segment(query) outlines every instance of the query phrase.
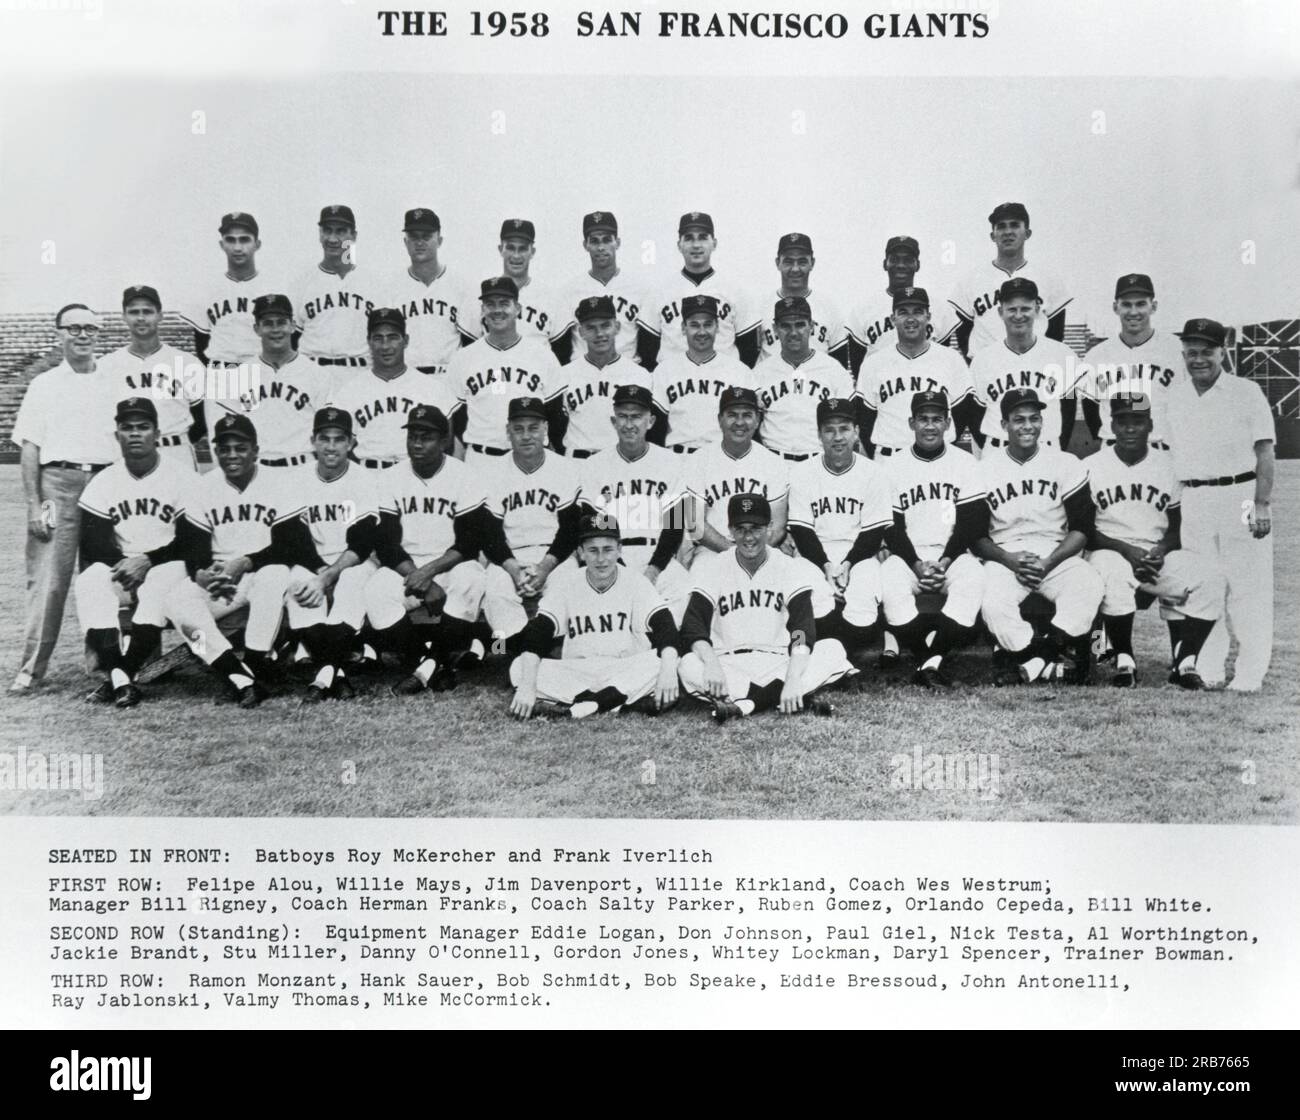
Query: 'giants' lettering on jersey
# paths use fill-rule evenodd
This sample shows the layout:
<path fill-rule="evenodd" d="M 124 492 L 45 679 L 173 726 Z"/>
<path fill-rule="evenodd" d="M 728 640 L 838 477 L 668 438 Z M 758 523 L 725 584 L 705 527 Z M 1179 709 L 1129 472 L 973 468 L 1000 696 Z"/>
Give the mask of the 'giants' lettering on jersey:
<path fill-rule="evenodd" d="M 812 500 L 810 504 L 811 514 L 814 519 L 832 514 L 858 516 L 866 505 L 862 500 L 854 497 L 843 495 L 823 495 Z"/>
<path fill-rule="evenodd" d="M 620 480 L 612 486 L 608 485 L 602 486 L 600 492 L 603 501 L 608 502 L 627 496 L 642 496 L 661 497 L 668 489 L 667 483 L 661 480 L 647 479 L 634 479 L 632 480 Z"/>
<path fill-rule="evenodd" d="M 521 312 L 519 321 L 527 323 L 543 333 L 547 331 L 550 316 L 546 311 L 535 308 L 520 301 Z"/>
<path fill-rule="evenodd" d="M 769 609 L 780 613 L 784 608 L 785 602 L 784 593 L 773 589 L 751 588 L 724 592 L 717 597 L 717 608 L 720 616 L 726 616 L 730 611 L 751 608 Z"/>
<path fill-rule="evenodd" d="M 716 379 L 696 378 L 688 378 L 671 384 L 667 387 L 666 394 L 669 403 L 674 404 L 685 396 L 696 395 L 719 397 L 722 391 L 727 387 L 725 382 Z"/>
<path fill-rule="evenodd" d="M 109 516 L 113 524 L 117 525 L 134 516 L 144 516 L 158 519 L 165 523 L 170 523 L 175 519 L 177 511 L 174 506 L 157 498 L 140 497 L 115 503 L 109 507 Z"/>
<path fill-rule="evenodd" d="M 406 397 L 390 396 L 385 398 L 377 398 L 373 401 L 357 407 L 352 414 L 355 421 L 360 427 L 365 428 L 367 424 L 386 414 L 406 414 L 416 402 Z"/>
<path fill-rule="evenodd" d="M 1094 490 L 1094 499 L 1099 509 L 1105 510 L 1114 503 L 1125 501 L 1137 501 L 1149 503 L 1159 512 L 1163 512 L 1171 502 L 1171 496 L 1157 487 L 1139 482 L 1131 482 Z"/>
<path fill-rule="evenodd" d="M 567 618 L 567 637 L 572 640 L 582 635 L 615 633 L 630 630 L 631 616 L 628 612 L 620 612 L 595 615 L 583 615 Z"/>
<path fill-rule="evenodd" d="M 417 299 L 411 299 L 397 302 L 397 309 L 401 310 L 407 320 L 425 317 L 434 317 L 448 319 L 453 325 L 457 323 L 458 315 L 457 307 L 445 299 L 427 296 Z"/>
<path fill-rule="evenodd" d="M 711 507 L 718 502 L 728 498 L 734 494 L 747 493 L 760 493 L 770 498 L 766 484 L 759 479 L 747 477 L 737 477 L 735 478 L 723 479 L 707 487 L 703 492 L 706 503 Z"/>
<path fill-rule="evenodd" d="M 429 515 L 440 515 L 454 519 L 458 512 L 458 504 L 455 500 L 440 496 L 407 494 L 398 496 L 396 502 L 399 514 L 404 515 L 424 514 Z"/>
<path fill-rule="evenodd" d="M 304 510 L 304 516 L 309 524 L 328 523 L 339 523 L 350 524 L 356 518 L 357 510 L 356 503 L 351 501 L 343 501 L 334 503 L 320 503 L 307 506 Z"/>
<path fill-rule="evenodd" d="M 1175 370 L 1159 365 L 1138 362 L 1118 364 L 1100 364 L 1093 369 L 1093 391 L 1098 398 L 1110 395 L 1121 386 L 1132 386 L 1135 393 L 1144 391 L 1143 386 L 1156 384 L 1168 389 L 1175 376 Z"/>
<path fill-rule="evenodd" d="M 988 499 L 991 508 L 996 510 L 1003 501 L 1009 501 L 1022 497 L 1046 497 L 1055 502 L 1058 494 L 1058 484 L 1056 480 L 1027 479 L 1008 482 L 989 490 Z"/>
<path fill-rule="evenodd" d="M 490 391 L 490 386 L 502 383 L 507 383 L 522 386 L 530 392 L 537 392 L 542 383 L 539 375 L 522 368 L 510 366 L 504 366 L 476 372 L 466 380 L 466 386 L 474 396 L 483 391 Z"/>
<path fill-rule="evenodd" d="M 501 506 L 503 512 L 508 513 L 529 506 L 536 506 L 552 513 L 556 512 L 561 502 L 561 496 L 542 488 L 538 488 L 512 492 L 502 497 Z"/>
<path fill-rule="evenodd" d="M 269 382 L 263 381 L 259 382 L 256 391 L 242 394 L 239 400 L 244 411 L 252 411 L 262 402 L 268 400 L 282 400 L 299 412 L 311 407 L 310 395 L 305 391 L 280 380 L 274 380 Z"/>
<path fill-rule="evenodd" d="M 791 395 L 804 395 L 815 398 L 828 399 L 832 393 L 830 387 L 808 378 L 797 377 L 783 380 L 762 389 L 760 393 L 760 402 L 765 410 L 770 409 L 775 401 Z"/>
<path fill-rule="evenodd" d="M 248 297 L 238 297 L 233 300 L 224 298 L 213 303 L 206 309 L 205 315 L 210 326 L 215 326 L 219 320 L 233 314 L 251 314 L 252 299 Z"/>
<path fill-rule="evenodd" d="M 904 511 L 926 501 L 949 501 L 955 503 L 960 499 L 961 488 L 950 482 L 934 480 L 911 486 L 897 495 L 899 508 Z"/>
<path fill-rule="evenodd" d="M 931 392 L 947 388 L 931 378 L 915 376 L 908 377 L 896 376 L 881 381 L 879 388 L 879 399 L 882 403 L 896 394 L 903 393 L 910 395 L 919 392 Z"/>
<path fill-rule="evenodd" d="M 241 523 L 259 523 L 270 527 L 274 524 L 277 514 L 276 509 L 259 502 L 247 502 L 208 509 L 207 522 L 212 527 Z"/>
<path fill-rule="evenodd" d="M 359 294 L 346 291 L 341 291 L 304 301 L 303 312 L 309 320 L 326 311 L 338 309 L 364 311 L 367 315 L 374 310 L 374 303 Z"/>
<path fill-rule="evenodd" d="M 598 382 L 581 384 L 568 387 L 563 398 L 567 411 L 574 412 L 584 404 L 597 396 L 605 398 L 611 397 L 615 386 L 611 381 L 602 380 Z"/>
<path fill-rule="evenodd" d="M 1014 388 L 1026 387 L 1035 389 L 1047 396 L 1056 396 L 1058 381 L 1057 377 L 1041 370 L 1023 370 L 1018 373 L 1009 373 L 1001 376 L 987 385 L 987 391 L 990 401 L 996 402 L 1003 393 Z"/>
<path fill-rule="evenodd" d="M 679 301 L 675 300 L 663 306 L 660 313 L 664 324 L 670 324 L 680 319 L 681 313 Z M 719 300 L 718 315 L 719 322 L 727 321 L 731 315 L 733 308 L 729 302 Z"/>

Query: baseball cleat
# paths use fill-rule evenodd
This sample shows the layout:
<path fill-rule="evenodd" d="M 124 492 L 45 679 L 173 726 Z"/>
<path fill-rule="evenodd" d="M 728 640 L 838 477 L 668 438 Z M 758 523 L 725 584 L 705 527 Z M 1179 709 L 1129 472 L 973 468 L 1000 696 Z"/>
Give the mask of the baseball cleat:
<path fill-rule="evenodd" d="M 141 690 L 136 684 L 129 682 L 114 690 L 113 697 L 114 704 L 117 708 L 122 709 L 133 707 L 139 704 L 143 698 L 143 694 Z"/>
<path fill-rule="evenodd" d="M 237 701 L 239 707 L 246 710 L 258 707 L 268 696 L 265 688 L 255 681 L 250 685 L 238 690 Z"/>
<path fill-rule="evenodd" d="M 458 682 L 454 669 L 450 664 L 440 664 L 429 681 L 429 690 L 435 692 L 447 692 L 456 688 Z"/>
<path fill-rule="evenodd" d="M 1054 669 L 1052 663 L 1044 662 L 1042 658 L 1032 657 L 1027 661 L 1016 666 L 1017 677 L 1020 683 L 1027 684 L 1042 680 L 1050 680 L 1054 674 Z"/>
<path fill-rule="evenodd" d="M 1173 680 L 1180 687 L 1187 690 L 1205 690 L 1205 683 L 1193 667 L 1180 672 L 1176 670 L 1173 676 Z"/>
<path fill-rule="evenodd" d="M 426 684 L 414 675 L 408 675 L 390 687 L 390 693 L 397 697 L 407 697 L 422 694 L 427 688 Z"/>
<path fill-rule="evenodd" d="M 532 714 L 533 718 L 567 718 L 570 714 L 570 707 L 550 700 L 538 700 L 534 705 Z"/>
<path fill-rule="evenodd" d="M 337 674 L 330 690 L 330 696 L 337 700 L 350 700 L 356 697 L 356 690 L 345 675 Z"/>
<path fill-rule="evenodd" d="M 96 688 L 87 695 L 85 699 L 87 703 L 92 703 L 107 704 L 113 702 L 115 689 L 109 680 L 105 680 L 99 684 Z"/>
<path fill-rule="evenodd" d="M 994 685 L 1000 687 L 1017 685 L 1023 683 L 1020 666 L 1012 664 L 1004 666 L 995 672 L 993 680 Z"/>
<path fill-rule="evenodd" d="M 331 695 L 331 691 L 329 687 L 324 686 L 316 682 L 312 682 L 306 689 L 301 698 L 302 704 L 317 704 L 329 699 Z"/>
<path fill-rule="evenodd" d="M 919 668 L 915 674 L 913 679 L 915 683 L 927 689 L 934 690 L 950 690 L 953 686 L 952 682 L 940 668 Z"/>
<path fill-rule="evenodd" d="M 730 719 L 742 717 L 743 713 L 738 706 L 729 700 L 715 700 L 710 714 L 715 723 L 722 724 Z"/>
<path fill-rule="evenodd" d="M 834 715 L 836 710 L 833 704 L 824 696 L 817 695 L 806 698 L 804 705 L 804 710 L 813 715 L 823 717 L 829 717 Z"/>
<path fill-rule="evenodd" d="M 1137 681 L 1137 674 L 1135 668 L 1131 666 L 1125 666 L 1118 669 L 1112 678 L 1111 683 L 1114 687 L 1123 688 L 1135 688 Z"/>

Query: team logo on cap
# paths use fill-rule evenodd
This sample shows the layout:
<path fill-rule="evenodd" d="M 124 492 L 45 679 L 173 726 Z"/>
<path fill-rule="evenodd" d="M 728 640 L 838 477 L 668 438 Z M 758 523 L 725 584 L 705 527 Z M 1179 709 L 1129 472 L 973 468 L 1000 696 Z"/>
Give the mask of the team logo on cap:
<path fill-rule="evenodd" d="M 593 222 L 598 222 L 603 221 L 605 216 L 603 212 L 595 211 L 591 216 Z"/>
<path fill-rule="evenodd" d="M 584 307 L 588 310 L 595 310 L 599 305 L 600 301 L 600 297 L 588 297 L 583 302 Z"/>
<path fill-rule="evenodd" d="M 689 213 L 689 218 L 694 221 L 698 221 L 701 217 L 701 212 L 697 211 L 693 211 Z"/>
<path fill-rule="evenodd" d="M 741 512 L 751 512 L 754 507 L 754 503 L 752 499 L 744 498 L 740 503 Z"/>
<path fill-rule="evenodd" d="M 516 230 L 522 228 L 522 220 L 518 219 L 511 220 L 511 224 Z"/>
<path fill-rule="evenodd" d="M 344 416 L 341 410 L 333 408 L 326 408 L 322 415 L 322 422 L 332 423 L 342 421 Z"/>
<path fill-rule="evenodd" d="M 425 216 L 426 212 L 422 209 L 418 208 L 413 211 L 413 218 L 416 220 L 422 220 Z"/>
<path fill-rule="evenodd" d="M 341 208 L 337 205 L 332 205 L 327 208 L 327 212 L 332 216 L 337 216 L 340 212 Z"/>
<path fill-rule="evenodd" d="M 232 222 L 236 222 L 243 218 L 243 213 L 238 211 L 229 213 L 229 218 Z"/>
<path fill-rule="evenodd" d="M 1193 324 L 1193 329 L 1199 331 L 1203 331 L 1208 329 L 1209 324 L 1208 320 L 1202 319 L 1196 319 Z"/>

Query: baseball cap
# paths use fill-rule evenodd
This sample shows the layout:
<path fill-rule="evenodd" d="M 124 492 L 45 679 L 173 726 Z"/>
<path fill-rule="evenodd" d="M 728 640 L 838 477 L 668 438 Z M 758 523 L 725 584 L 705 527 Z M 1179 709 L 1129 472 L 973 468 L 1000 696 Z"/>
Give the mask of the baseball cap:
<path fill-rule="evenodd" d="M 313 425 L 313 435 L 328 428 L 337 428 L 343 431 L 346 435 L 351 436 L 353 432 L 353 427 L 351 414 L 345 410 L 332 406 L 328 406 L 315 411 Z"/>
<path fill-rule="evenodd" d="M 1152 399 L 1144 393 L 1123 393 L 1110 398 L 1110 410 L 1112 417 L 1124 414 L 1150 414 Z"/>
<path fill-rule="evenodd" d="M 792 232 L 784 235 L 780 238 L 777 249 L 777 256 L 787 252 L 805 252 L 809 254 L 813 254 L 813 247 L 810 237 L 804 233 Z"/>
<path fill-rule="evenodd" d="M 771 521 L 771 511 L 769 502 L 764 496 L 753 493 L 734 494 L 728 501 L 728 524 L 733 526 L 742 524 L 768 525 Z"/>
<path fill-rule="evenodd" d="M 510 399 L 508 407 L 508 420 L 514 420 L 519 418 L 530 417 L 544 420 L 547 419 L 546 403 L 540 398 L 532 396 L 521 396 Z"/>
<path fill-rule="evenodd" d="M 919 304 L 929 309 L 930 301 L 926 288 L 909 286 L 897 290 L 893 296 L 892 306 L 895 310 L 902 304 Z"/>
<path fill-rule="evenodd" d="M 1154 289 L 1150 276 L 1143 274 L 1126 274 L 1117 281 L 1115 289 L 1115 298 L 1117 299 L 1124 294 L 1136 292 L 1154 296 Z"/>
<path fill-rule="evenodd" d="M 1222 346 L 1226 343 L 1227 331 L 1223 325 L 1213 320 L 1202 318 L 1187 320 L 1183 329 L 1177 336 L 1182 340 L 1197 339 L 1210 342 L 1214 346 Z"/>
<path fill-rule="evenodd" d="M 648 411 L 652 410 L 653 400 L 651 390 L 644 386 L 636 384 L 624 384 L 616 387 L 612 399 L 612 405 L 615 409 L 620 406 L 633 405 L 639 406 Z"/>
<path fill-rule="evenodd" d="M 386 325 L 395 326 L 400 332 L 405 333 L 406 325 L 405 315 L 400 310 L 389 307 L 380 307 L 371 311 L 367 318 L 367 334 L 373 333 L 378 327 Z"/>
<path fill-rule="evenodd" d="M 102 324 L 98 314 L 83 304 L 73 304 L 65 307 L 58 312 L 55 317 L 56 328 L 61 329 L 73 326 L 93 327 L 96 331 L 102 329 Z"/>
<path fill-rule="evenodd" d="M 1041 410 L 1045 408 L 1045 404 L 1033 388 L 1015 388 L 1006 392 L 1001 399 L 1000 405 L 1001 415 L 1004 420 L 1008 418 L 1014 409 L 1024 406 L 1033 406 Z"/>
<path fill-rule="evenodd" d="M 1003 220 L 1013 220 L 1018 219 L 1029 225 L 1029 215 L 1025 206 L 1018 202 L 1006 202 L 996 206 L 989 215 L 988 220 L 991 225 Z"/>
<path fill-rule="evenodd" d="M 274 293 L 256 297 L 254 301 L 252 313 L 255 320 L 272 315 L 283 315 L 292 319 L 293 311 L 291 302 L 286 295 Z"/>
<path fill-rule="evenodd" d="M 1026 298 L 1041 302 L 1041 298 L 1036 283 L 1026 277 L 1013 277 L 1004 281 L 999 288 L 999 301 L 1004 302 L 1016 298 Z"/>
<path fill-rule="evenodd" d="M 944 390 L 928 390 L 914 393 L 911 399 L 910 412 L 914 416 L 925 407 L 941 408 L 945 413 L 949 411 L 949 404 L 947 395 Z"/>
<path fill-rule="evenodd" d="M 616 540 L 620 540 L 620 530 L 616 518 L 611 515 L 603 513 L 595 513 L 581 516 L 576 537 L 581 542 L 594 538 L 602 538 L 611 537 Z"/>
<path fill-rule="evenodd" d="M 122 300 L 123 309 L 131 303 L 138 300 L 145 300 L 152 303 L 155 308 L 161 311 L 161 301 L 159 293 L 154 287 L 147 285 L 133 285 L 124 290 Z"/>
<path fill-rule="evenodd" d="M 691 295 L 684 298 L 681 303 L 681 312 L 683 320 L 696 315 L 704 315 L 717 319 L 719 312 L 719 303 L 716 297 L 705 295 Z"/>
<path fill-rule="evenodd" d="M 158 421 L 157 409 L 153 401 L 147 397 L 135 396 L 120 400 L 116 406 L 115 421 L 120 422 L 129 416 L 144 416 L 156 425 Z"/>
<path fill-rule="evenodd" d="M 617 317 L 612 297 L 606 296 L 593 296 L 584 299 L 580 302 L 575 311 L 575 317 L 579 323 L 594 319 L 611 319 Z"/>
<path fill-rule="evenodd" d="M 908 252 L 919 258 L 919 244 L 916 239 L 910 236 L 902 235 L 888 238 L 885 248 L 885 255 L 888 256 L 895 252 Z"/>
<path fill-rule="evenodd" d="M 255 218 L 250 214 L 243 212 L 236 211 L 222 215 L 219 226 L 219 233 L 223 234 L 234 228 L 243 228 L 252 233 L 256 239 L 259 235 L 259 227 Z"/>
<path fill-rule="evenodd" d="M 534 223 L 526 219 L 508 219 L 502 222 L 499 240 L 503 241 L 512 237 L 524 238 L 531 242 L 536 240 Z"/>
<path fill-rule="evenodd" d="M 436 431 L 445 434 L 450 430 L 448 422 L 442 411 L 435 406 L 424 404 L 417 404 L 408 413 L 406 422 L 403 426 L 404 429 L 424 429 Z"/>
<path fill-rule="evenodd" d="M 775 303 L 773 313 L 774 322 L 786 318 L 804 318 L 811 319 L 811 311 L 807 299 L 798 296 L 782 298 Z"/>
<path fill-rule="evenodd" d="M 752 408 L 757 411 L 762 411 L 756 392 L 752 389 L 738 386 L 729 386 L 724 388 L 719 396 L 719 414 L 734 406 L 743 406 Z"/>
<path fill-rule="evenodd" d="M 514 280 L 508 277 L 493 277 L 481 282 L 480 290 L 480 300 L 496 295 L 504 295 L 514 300 L 518 301 L 519 289 Z"/>
<path fill-rule="evenodd" d="M 856 422 L 856 409 L 852 400 L 848 398 L 837 398 L 833 397 L 819 401 L 816 408 L 816 421 L 819 426 L 834 418 L 841 418 Z"/>
<path fill-rule="evenodd" d="M 426 208 L 416 208 L 405 211 L 403 228 L 404 232 L 416 230 L 429 230 L 437 232 L 441 229 L 440 219 L 433 210 Z"/>
<path fill-rule="evenodd" d="M 323 225 L 327 223 L 344 223 L 355 230 L 356 226 L 355 218 L 352 209 L 346 205 L 329 205 L 321 209 L 318 225 Z"/>
<path fill-rule="evenodd" d="M 257 437 L 255 427 L 248 417 L 240 413 L 225 413 L 213 425 L 212 442 L 215 443 L 226 437 L 243 438 L 255 443 Z"/>
<path fill-rule="evenodd" d="M 618 231 L 617 219 L 613 213 L 606 211 L 596 211 L 584 215 L 582 221 L 582 229 L 584 238 L 590 233 L 597 230 L 607 230 L 617 235 Z"/>
<path fill-rule="evenodd" d="M 710 236 L 714 235 L 714 225 L 712 217 L 707 212 L 693 211 L 682 215 L 679 221 L 678 231 L 679 235 L 690 229 L 704 229 Z"/>

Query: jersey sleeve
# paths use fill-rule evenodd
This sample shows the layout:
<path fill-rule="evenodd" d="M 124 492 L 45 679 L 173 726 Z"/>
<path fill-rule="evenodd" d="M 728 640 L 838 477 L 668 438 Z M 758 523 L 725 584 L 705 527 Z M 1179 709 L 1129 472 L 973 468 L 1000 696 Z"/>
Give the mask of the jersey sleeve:
<path fill-rule="evenodd" d="M 985 391 L 986 386 L 985 363 L 981 359 L 981 353 L 976 352 L 970 364 L 969 371 L 972 384 L 972 399 L 987 410 L 991 403 Z"/>
<path fill-rule="evenodd" d="M 879 380 L 874 373 L 874 363 L 869 355 L 860 368 L 854 389 L 854 394 L 862 403 L 866 407 L 874 411 L 878 411 L 880 403 L 879 398 Z"/>
<path fill-rule="evenodd" d="M 556 636 L 561 637 L 567 632 L 569 588 L 571 581 L 568 577 L 570 573 L 565 573 L 565 578 L 547 582 L 539 603 L 537 614 L 550 620 L 554 624 Z"/>
<path fill-rule="evenodd" d="M 45 430 L 48 419 L 48 411 L 44 400 L 45 394 L 39 377 L 31 382 L 20 404 L 10 437 L 13 443 L 21 447 L 24 442 L 30 442 L 39 447 L 46 442 Z"/>
<path fill-rule="evenodd" d="M 692 592 L 700 595 L 708 602 L 710 606 L 716 608 L 717 600 L 717 576 L 719 561 L 717 557 L 710 555 L 705 555 L 696 560 L 690 571 L 693 578 Z"/>
<path fill-rule="evenodd" d="M 112 504 L 112 497 L 109 491 L 109 483 L 106 479 L 110 472 L 106 471 L 101 471 L 93 477 L 82 492 L 79 502 L 79 507 L 99 517 L 108 518 L 108 507 Z"/>
<path fill-rule="evenodd" d="M 954 316 L 954 330 L 958 319 L 973 322 L 975 318 L 972 298 L 969 292 L 973 282 L 970 277 L 964 277 L 953 289 L 949 294 L 947 302 Z"/>
<path fill-rule="evenodd" d="M 665 600 L 650 582 L 639 572 L 628 572 L 620 574 L 620 579 L 630 576 L 635 576 L 635 590 L 633 596 L 633 613 L 632 628 L 635 633 L 643 633 L 648 636 L 650 632 L 650 620 L 656 611 L 668 608 Z"/>
<path fill-rule="evenodd" d="M 1262 386 L 1251 382 L 1252 388 L 1248 395 L 1249 405 L 1248 422 L 1252 443 L 1262 441 L 1274 441 L 1276 437 L 1273 417 Z"/>
<path fill-rule="evenodd" d="M 1087 491 L 1089 484 L 1089 471 L 1086 462 L 1067 452 L 1062 452 L 1058 454 L 1062 464 L 1061 477 L 1061 500 L 1064 501 L 1082 489 Z"/>
<path fill-rule="evenodd" d="M 1064 283 L 1058 275 L 1049 271 L 1046 276 L 1046 283 L 1041 285 L 1042 307 L 1043 314 L 1050 319 L 1063 311 L 1073 300 L 1072 294 L 1068 292 Z"/>
<path fill-rule="evenodd" d="M 788 492 L 789 496 L 787 519 L 787 524 L 815 530 L 815 518 L 813 512 L 816 497 L 813 476 L 808 472 L 802 470 L 791 473 Z M 820 458 L 808 461 L 819 462 Z"/>
<path fill-rule="evenodd" d="M 893 512 L 897 495 L 897 489 L 888 471 L 878 467 L 870 479 L 864 495 L 864 506 L 860 524 L 862 529 L 872 529 L 893 523 Z"/>
<path fill-rule="evenodd" d="M 560 398 L 567 389 L 567 378 L 561 365 L 547 347 L 542 362 L 542 390 L 541 395 L 544 401 L 549 404 Z"/>

